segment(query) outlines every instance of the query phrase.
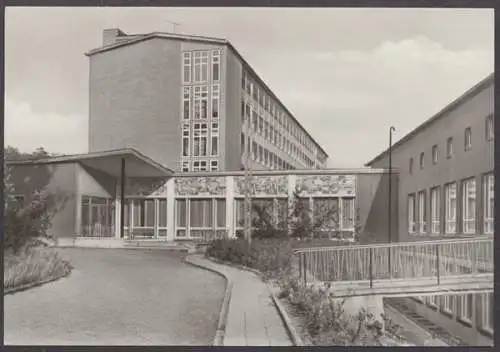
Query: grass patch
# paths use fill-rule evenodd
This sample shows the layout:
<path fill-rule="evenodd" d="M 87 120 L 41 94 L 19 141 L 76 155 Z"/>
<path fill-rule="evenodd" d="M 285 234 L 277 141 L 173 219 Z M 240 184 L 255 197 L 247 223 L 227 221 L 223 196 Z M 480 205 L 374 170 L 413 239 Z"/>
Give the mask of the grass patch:
<path fill-rule="evenodd" d="M 55 249 L 51 248 L 38 247 L 34 247 L 19 252 L 18 254 L 8 251 L 4 251 L 4 289 L 7 291 L 30 285 L 57 279 L 65 276 L 70 273 L 72 268 L 69 262 L 63 259 Z"/>

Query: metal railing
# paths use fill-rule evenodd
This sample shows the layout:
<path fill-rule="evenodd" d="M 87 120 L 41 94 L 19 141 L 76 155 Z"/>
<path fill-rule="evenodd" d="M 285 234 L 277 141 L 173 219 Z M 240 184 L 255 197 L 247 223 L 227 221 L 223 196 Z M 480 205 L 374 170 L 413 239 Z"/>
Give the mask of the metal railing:
<path fill-rule="evenodd" d="M 360 245 L 309 248 L 297 249 L 294 254 L 298 257 L 298 273 L 303 283 L 322 282 L 359 281 L 369 281 L 372 288 L 375 280 L 415 279 L 434 278 L 438 286 L 443 278 L 482 273 L 493 273 L 494 261 L 494 245 L 492 237 L 482 238 L 427 241 L 386 244 Z"/>

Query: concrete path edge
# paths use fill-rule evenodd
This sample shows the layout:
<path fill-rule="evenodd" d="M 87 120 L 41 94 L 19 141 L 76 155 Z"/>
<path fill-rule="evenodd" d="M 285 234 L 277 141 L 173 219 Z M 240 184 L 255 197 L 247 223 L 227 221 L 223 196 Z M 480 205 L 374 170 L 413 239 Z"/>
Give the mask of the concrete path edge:
<path fill-rule="evenodd" d="M 266 281 L 266 286 L 274 304 L 285 327 L 295 347 L 296 346 L 305 346 L 300 336 L 293 325 L 289 316 L 285 308 L 282 304 L 269 285 Z M 265 275 L 256 269 L 228 262 L 213 258 L 208 257 L 206 258 L 216 263 L 225 265 L 236 268 L 241 270 L 245 270 L 253 273 L 265 280 Z"/>
<path fill-rule="evenodd" d="M 185 257 L 183 261 L 188 264 L 197 267 L 214 273 L 224 278 L 226 282 L 226 288 L 223 301 L 221 310 L 219 316 L 218 324 L 215 337 L 214 336 L 213 346 L 223 346 L 225 332 L 231 298 L 233 283 L 225 274 L 214 269 L 192 262 L 190 258 L 191 254 Z"/>
<path fill-rule="evenodd" d="M 4 289 L 4 295 L 14 294 L 18 292 L 24 291 L 35 287 L 41 286 L 48 283 L 56 281 L 69 276 L 71 273 L 71 269 L 70 271 L 61 276 L 51 277 L 47 279 L 43 280 L 37 281 L 23 285 L 17 287 L 6 289 Z"/>

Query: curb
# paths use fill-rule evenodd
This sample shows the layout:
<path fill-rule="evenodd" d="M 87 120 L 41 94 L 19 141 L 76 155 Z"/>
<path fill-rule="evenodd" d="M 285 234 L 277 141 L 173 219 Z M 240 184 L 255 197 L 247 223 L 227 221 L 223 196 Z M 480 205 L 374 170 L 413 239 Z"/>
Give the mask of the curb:
<path fill-rule="evenodd" d="M 53 282 L 66 277 L 70 275 L 71 273 L 71 269 L 69 272 L 61 276 L 55 277 L 50 278 L 45 280 L 35 282 L 23 285 L 18 287 L 6 289 L 4 289 L 4 296 L 7 295 L 13 294 L 30 289 L 36 287 L 41 286 L 48 283 Z"/>
<path fill-rule="evenodd" d="M 190 260 L 191 255 L 189 255 L 184 258 L 183 262 L 188 264 L 205 270 L 210 271 L 222 277 L 226 280 L 226 288 L 223 301 L 221 310 L 219 315 L 219 319 L 215 337 L 214 336 L 213 346 L 223 346 L 224 338 L 226 327 L 230 301 L 232 292 L 233 284 L 225 274 L 212 268 L 206 267 L 202 265 L 195 263 Z"/>
<path fill-rule="evenodd" d="M 273 293 L 271 287 L 267 286 L 274 304 L 277 309 L 280 316 L 295 347 L 296 346 L 305 346 L 300 336 L 297 332 L 290 319 L 285 309 L 277 296 Z"/>
<path fill-rule="evenodd" d="M 292 341 L 295 346 L 305 346 L 300 336 L 297 332 L 292 323 L 285 309 L 279 300 L 274 293 L 268 282 L 266 282 L 266 286 L 274 304 L 277 309 L 279 314 Z M 208 259 L 216 263 L 225 265 L 242 270 L 248 271 L 253 273 L 257 275 L 262 279 L 266 281 L 264 276 L 261 272 L 256 269 L 251 268 L 241 265 L 231 263 L 220 260 L 214 258 L 206 257 Z"/>

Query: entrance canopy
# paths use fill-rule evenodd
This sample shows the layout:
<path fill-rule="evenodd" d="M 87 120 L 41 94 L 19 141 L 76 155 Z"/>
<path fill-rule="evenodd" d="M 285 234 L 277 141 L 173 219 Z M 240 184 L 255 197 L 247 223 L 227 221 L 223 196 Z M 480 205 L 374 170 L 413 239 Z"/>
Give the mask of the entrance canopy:
<path fill-rule="evenodd" d="M 60 156 L 53 157 L 34 160 L 14 161 L 7 161 L 7 165 L 24 165 L 55 164 L 72 163 L 76 162 L 88 167 L 96 169 L 115 177 L 119 178 L 122 171 L 122 160 L 125 161 L 126 176 L 132 178 L 159 178 L 168 177 L 173 175 L 173 170 L 167 168 L 134 149 L 130 148 L 121 149 L 90 153 Z"/>

